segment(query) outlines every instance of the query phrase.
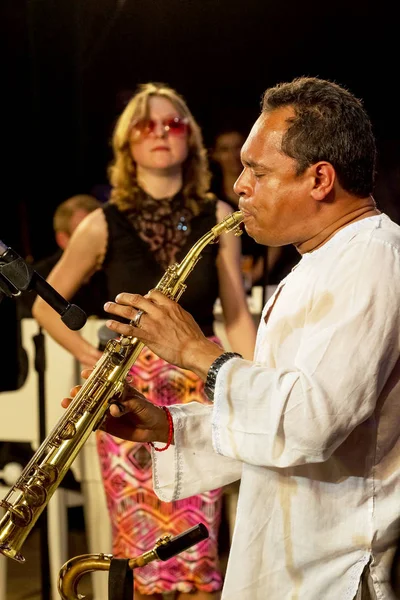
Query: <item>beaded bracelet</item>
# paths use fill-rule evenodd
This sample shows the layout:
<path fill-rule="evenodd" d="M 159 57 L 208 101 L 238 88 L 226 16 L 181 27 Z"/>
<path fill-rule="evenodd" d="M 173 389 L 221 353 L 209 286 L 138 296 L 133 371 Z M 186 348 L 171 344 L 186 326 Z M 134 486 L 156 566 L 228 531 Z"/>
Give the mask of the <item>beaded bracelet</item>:
<path fill-rule="evenodd" d="M 168 449 L 172 442 L 174 432 L 174 428 L 172 416 L 169 410 L 169 409 L 165 406 L 160 407 L 164 410 L 167 415 L 168 419 L 169 426 L 168 437 L 167 442 L 165 446 L 161 448 L 158 448 L 154 446 L 153 442 L 149 442 L 149 445 L 151 445 L 155 451 L 160 452 L 164 451 Z"/>

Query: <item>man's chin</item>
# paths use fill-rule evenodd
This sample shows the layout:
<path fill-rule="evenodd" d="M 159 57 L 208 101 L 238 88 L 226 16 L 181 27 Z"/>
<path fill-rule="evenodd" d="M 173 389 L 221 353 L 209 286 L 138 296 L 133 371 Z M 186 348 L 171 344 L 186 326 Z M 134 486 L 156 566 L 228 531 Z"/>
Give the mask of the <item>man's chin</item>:
<path fill-rule="evenodd" d="M 249 229 L 245 223 L 244 229 L 245 228 L 246 233 L 258 243 L 260 244 L 264 244 L 264 242 L 260 240 L 260 233 L 258 232 L 253 231 L 251 227 Z"/>
<path fill-rule="evenodd" d="M 263 232 L 256 231 L 248 230 L 246 226 L 245 229 L 248 235 L 258 244 L 266 246 L 275 246 L 280 245 L 273 242 L 265 237 L 265 233 L 263 236 Z"/>

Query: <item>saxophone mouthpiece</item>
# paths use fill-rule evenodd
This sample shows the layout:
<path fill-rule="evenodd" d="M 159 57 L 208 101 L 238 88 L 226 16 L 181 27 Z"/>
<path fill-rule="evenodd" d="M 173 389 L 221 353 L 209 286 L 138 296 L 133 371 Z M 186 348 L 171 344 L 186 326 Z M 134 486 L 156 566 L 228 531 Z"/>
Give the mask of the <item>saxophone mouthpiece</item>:
<path fill-rule="evenodd" d="M 234 231 L 234 235 L 239 236 L 244 232 L 243 222 L 244 218 L 244 214 L 240 210 L 235 212 L 231 215 L 234 220 L 235 224 L 232 228 L 233 229 L 230 229 Z"/>
<path fill-rule="evenodd" d="M 240 236 L 243 232 L 240 226 L 244 218 L 244 214 L 240 211 L 236 211 L 226 216 L 223 220 L 212 228 L 212 231 L 215 237 L 219 237 L 222 232 L 229 232 L 233 231 L 236 236 Z"/>

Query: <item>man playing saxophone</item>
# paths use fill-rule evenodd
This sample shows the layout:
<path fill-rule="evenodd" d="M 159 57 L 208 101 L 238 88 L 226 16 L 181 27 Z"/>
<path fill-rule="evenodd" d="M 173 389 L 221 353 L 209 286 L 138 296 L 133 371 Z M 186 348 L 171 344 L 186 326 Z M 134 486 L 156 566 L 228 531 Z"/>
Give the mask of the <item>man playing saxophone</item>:
<path fill-rule="evenodd" d="M 294 244 L 302 257 L 295 269 L 283 280 L 263 310 L 253 362 L 227 352 L 206 338 L 188 313 L 156 290 L 144 296 L 123 292 L 105 306 L 107 311 L 130 322 L 108 321 L 108 327 L 119 334 L 136 337 L 166 361 L 192 371 L 205 380 L 207 392 L 214 403 L 212 407 L 193 403 L 164 410 L 151 404 L 127 383 L 123 397 L 112 407 L 102 427 L 115 436 L 152 444 L 154 490 L 162 500 L 170 501 L 227 484 L 241 477 L 237 518 L 222 596 L 224 600 L 309 600 L 393 599 L 388 573 L 397 539 L 400 490 L 400 440 L 397 418 L 400 400 L 400 227 L 378 210 L 372 196 L 376 153 L 371 123 L 358 98 L 333 82 L 306 77 L 266 90 L 261 113 L 242 148 L 243 170 L 235 185 L 247 232 L 259 243 L 274 246 Z"/>

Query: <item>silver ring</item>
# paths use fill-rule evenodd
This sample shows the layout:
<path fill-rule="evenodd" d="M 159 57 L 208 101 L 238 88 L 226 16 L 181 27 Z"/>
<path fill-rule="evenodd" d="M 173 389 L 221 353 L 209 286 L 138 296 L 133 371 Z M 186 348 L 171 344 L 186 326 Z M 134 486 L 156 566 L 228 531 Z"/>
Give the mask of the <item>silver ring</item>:
<path fill-rule="evenodd" d="M 141 318 L 145 313 L 146 312 L 140 309 L 139 309 L 133 320 L 131 322 L 134 327 L 139 328 L 140 326 L 140 322 Z"/>

